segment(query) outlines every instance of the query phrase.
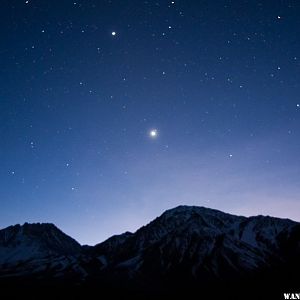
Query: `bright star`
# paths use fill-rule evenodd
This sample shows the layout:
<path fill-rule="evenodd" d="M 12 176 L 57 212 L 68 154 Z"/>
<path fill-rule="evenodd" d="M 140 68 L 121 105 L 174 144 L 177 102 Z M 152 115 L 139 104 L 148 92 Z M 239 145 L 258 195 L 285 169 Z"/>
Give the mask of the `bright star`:
<path fill-rule="evenodd" d="M 111 33 L 114 37 L 116 34 L 116 32 L 114 31 Z"/>
<path fill-rule="evenodd" d="M 156 138 L 158 134 L 157 130 L 156 129 L 152 129 L 149 133 L 150 137 L 152 138 Z"/>

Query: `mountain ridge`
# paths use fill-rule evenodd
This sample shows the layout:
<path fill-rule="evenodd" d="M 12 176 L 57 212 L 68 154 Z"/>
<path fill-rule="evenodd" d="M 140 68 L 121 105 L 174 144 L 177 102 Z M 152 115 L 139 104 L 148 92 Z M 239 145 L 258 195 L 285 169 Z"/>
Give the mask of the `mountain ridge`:
<path fill-rule="evenodd" d="M 292 276 L 284 275 L 292 280 L 293 273 L 291 265 L 300 266 L 300 223 L 291 220 L 259 215 L 250 217 L 237 216 L 213 209 L 202 207 L 181 205 L 167 211 L 133 233 L 129 232 L 113 236 L 94 246 L 82 246 L 51 223 L 41 223 L 10 226 L 0 231 L 0 281 L 11 282 L 29 280 L 35 284 L 48 283 L 55 284 L 67 282 L 72 285 L 81 286 L 99 286 L 114 289 L 146 293 L 156 293 L 169 292 L 185 286 L 195 290 L 210 285 L 258 280 L 263 273 L 276 280 L 286 280 L 278 270 L 283 270 Z"/>

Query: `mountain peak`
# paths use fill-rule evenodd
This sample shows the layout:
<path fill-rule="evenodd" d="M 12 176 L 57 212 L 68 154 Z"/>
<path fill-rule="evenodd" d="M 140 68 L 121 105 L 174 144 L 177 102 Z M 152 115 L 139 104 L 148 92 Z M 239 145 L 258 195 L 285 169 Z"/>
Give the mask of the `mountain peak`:
<path fill-rule="evenodd" d="M 0 233 L 5 231 L 6 232 L 17 232 L 28 233 L 32 231 L 41 231 L 54 230 L 61 231 L 52 223 L 38 223 L 40 222 L 35 223 L 31 223 L 25 222 L 23 225 L 19 224 L 12 225 L 7 227 L 0 230 Z"/>
<path fill-rule="evenodd" d="M 184 205 L 179 205 L 179 206 L 166 210 L 161 216 L 183 215 L 195 214 L 199 215 L 203 215 L 220 216 L 220 215 L 225 216 L 235 216 L 228 213 L 223 212 L 219 210 L 207 207 L 201 206 L 192 206 Z"/>
<path fill-rule="evenodd" d="M 60 255 L 75 254 L 81 251 L 81 247 L 80 244 L 57 228 L 53 223 L 25 223 L 22 225 L 19 224 L 7 227 L 7 228 L 0 230 L 0 263 L 10 263 L 29 260 L 33 258 L 45 257 L 51 255 Z"/>
<path fill-rule="evenodd" d="M 54 225 L 56 224 L 50 223 L 39 223 L 41 222 L 31 223 L 26 222 L 22 225 L 21 226 L 37 227 L 43 227 L 47 228 L 45 227 L 52 228 L 58 228 Z"/>
<path fill-rule="evenodd" d="M 299 261 L 300 224 L 287 219 L 282 219 L 266 216 L 245 217 L 232 215 L 221 211 L 205 207 L 181 205 L 168 210 L 148 224 L 142 227 L 134 233 L 127 232 L 123 234 L 114 236 L 93 247 L 82 247 L 74 240 L 65 234 L 52 223 L 28 223 L 11 226 L 0 231 L 0 279 L 10 277 L 14 284 L 14 277 L 27 278 L 42 278 L 45 282 L 69 279 L 73 282 L 80 285 L 86 280 L 103 288 L 108 287 L 130 286 L 134 290 L 138 286 L 145 286 L 145 291 L 162 288 L 171 291 L 178 286 L 189 286 L 192 281 L 196 288 L 210 283 L 214 285 L 221 280 L 234 282 L 243 278 L 248 282 L 249 276 L 258 275 L 263 271 L 273 273 L 279 266 L 288 270 L 289 266 Z"/>
<path fill-rule="evenodd" d="M 202 206 L 195 206 L 183 205 L 179 205 L 179 206 L 166 210 L 163 214 L 163 215 L 168 214 L 166 215 L 179 214 L 197 213 L 200 214 L 217 214 L 230 215 L 228 214 L 218 210 Z"/>

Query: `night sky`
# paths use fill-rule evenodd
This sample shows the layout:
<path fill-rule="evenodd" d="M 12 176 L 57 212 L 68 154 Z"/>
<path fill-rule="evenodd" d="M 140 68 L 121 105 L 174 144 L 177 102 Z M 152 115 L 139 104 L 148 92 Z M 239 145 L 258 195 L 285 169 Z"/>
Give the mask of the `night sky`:
<path fill-rule="evenodd" d="M 300 0 L 282 0 L 150 1 L 58 0 L 1 0 L 0 9 L 0 142 L 0 227 L 26 222 L 52 222 L 82 243 L 95 244 L 114 234 L 135 230 L 168 209 L 181 204 L 211 207 L 235 214 L 249 215 L 266 214 L 300 220 Z"/>

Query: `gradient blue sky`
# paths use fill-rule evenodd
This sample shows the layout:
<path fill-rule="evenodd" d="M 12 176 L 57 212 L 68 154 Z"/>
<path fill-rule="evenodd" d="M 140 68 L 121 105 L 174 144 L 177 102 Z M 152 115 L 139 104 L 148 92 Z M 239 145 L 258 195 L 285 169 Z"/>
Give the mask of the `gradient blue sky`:
<path fill-rule="evenodd" d="M 0 227 L 26 222 L 52 222 L 82 243 L 95 244 L 114 234 L 135 230 L 168 209 L 181 204 L 206 206 L 237 214 L 247 215 L 266 214 L 300 220 L 300 18 L 300 1 L 112 1 L 36 1 L 7 1 L 1 1 L 0 90 Z M 158 136 L 152 139 L 148 132 L 157 128 Z"/>

